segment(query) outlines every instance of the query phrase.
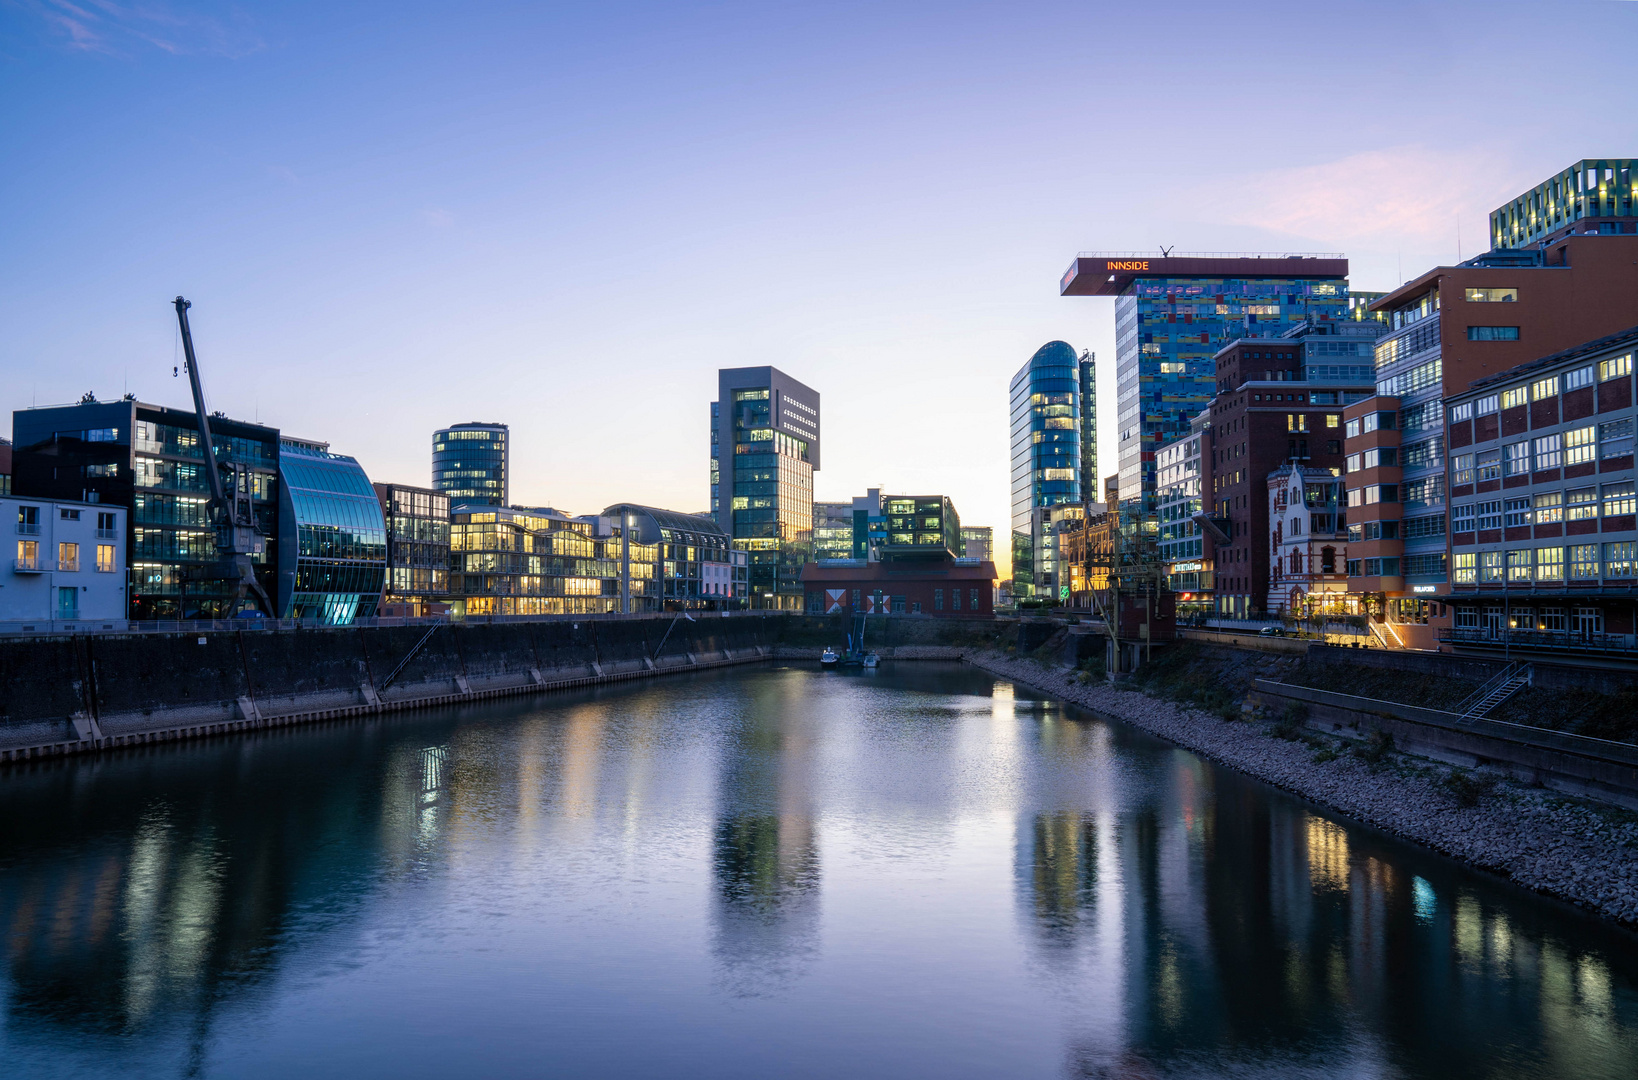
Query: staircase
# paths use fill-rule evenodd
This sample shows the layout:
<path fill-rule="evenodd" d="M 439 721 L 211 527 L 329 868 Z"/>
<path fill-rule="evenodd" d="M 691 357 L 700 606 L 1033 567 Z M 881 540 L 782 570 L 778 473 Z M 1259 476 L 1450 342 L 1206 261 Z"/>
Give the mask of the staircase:
<path fill-rule="evenodd" d="M 1500 673 L 1482 686 L 1453 710 L 1459 714 L 1459 723 L 1469 724 L 1488 715 L 1496 707 L 1532 681 L 1533 667 L 1527 663 L 1516 662 L 1509 665 Z"/>

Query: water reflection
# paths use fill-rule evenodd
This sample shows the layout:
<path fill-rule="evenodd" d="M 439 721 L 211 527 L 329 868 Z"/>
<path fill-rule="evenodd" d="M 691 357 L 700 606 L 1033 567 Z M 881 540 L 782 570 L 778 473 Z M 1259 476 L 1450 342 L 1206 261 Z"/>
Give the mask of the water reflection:
<path fill-rule="evenodd" d="M 0 1056 L 8 1074 L 240 1075 L 343 1074 L 349 1047 L 369 1046 L 373 1070 L 419 1075 L 575 1074 L 1061 1076 L 1638 1076 L 1638 969 L 1632 938 L 1287 799 L 1174 748 L 966 671 L 927 667 L 855 681 L 781 670 L 685 677 L 648 687 L 18 769 L 0 776 Z M 479 1032 L 467 1040 L 430 1035 L 456 1027 Z"/>

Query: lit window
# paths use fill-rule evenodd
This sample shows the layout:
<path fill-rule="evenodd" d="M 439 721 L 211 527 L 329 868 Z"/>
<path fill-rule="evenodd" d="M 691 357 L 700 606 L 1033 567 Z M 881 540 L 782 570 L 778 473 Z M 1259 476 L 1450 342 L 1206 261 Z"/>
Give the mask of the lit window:
<path fill-rule="evenodd" d="M 1501 406 L 1504 410 L 1524 405 L 1527 401 L 1527 387 L 1522 385 L 1503 391 L 1501 398 Z"/>
<path fill-rule="evenodd" d="M 1605 381 L 1615 378 L 1630 375 L 1632 371 L 1632 353 L 1602 361 L 1599 365 L 1599 375 L 1600 381 Z"/>
<path fill-rule="evenodd" d="M 1469 302 L 1481 303 L 1488 302 L 1513 302 L 1517 300 L 1517 288 L 1466 288 L 1465 293 L 1465 299 Z"/>
<path fill-rule="evenodd" d="M 1559 395 L 1559 380 L 1557 376 L 1547 378 L 1534 381 L 1531 385 L 1531 399 L 1537 401 Z"/>
<path fill-rule="evenodd" d="M 96 545 L 96 568 L 98 572 L 109 573 L 115 571 L 115 545 Z"/>

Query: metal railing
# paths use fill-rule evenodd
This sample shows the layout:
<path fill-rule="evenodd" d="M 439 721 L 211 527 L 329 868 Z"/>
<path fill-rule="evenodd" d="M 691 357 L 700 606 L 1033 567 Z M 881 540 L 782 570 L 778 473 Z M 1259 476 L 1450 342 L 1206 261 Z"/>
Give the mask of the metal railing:
<path fill-rule="evenodd" d="M 37 523 L 31 523 L 19 522 L 16 526 L 16 533 L 23 535 L 40 535 L 40 525 Z"/>
<path fill-rule="evenodd" d="M 1469 723 L 1486 715 L 1520 688 L 1531 681 L 1532 667 L 1524 662 L 1515 662 L 1508 665 L 1452 710 L 1460 716 L 1461 722 Z"/>
<path fill-rule="evenodd" d="M 1437 638 L 1441 643 L 1479 645 L 1497 648 L 1551 649 L 1611 653 L 1638 653 L 1638 635 L 1567 631 L 1551 631 L 1516 629 L 1489 631 L 1483 629 L 1442 627 L 1437 630 Z"/>
<path fill-rule="evenodd" d="M 15 573 L 42 573 L 51 571 L 52 567 L 51 560 L 37 557 L 20 557 L 13 560 L 13 567 Z"/>

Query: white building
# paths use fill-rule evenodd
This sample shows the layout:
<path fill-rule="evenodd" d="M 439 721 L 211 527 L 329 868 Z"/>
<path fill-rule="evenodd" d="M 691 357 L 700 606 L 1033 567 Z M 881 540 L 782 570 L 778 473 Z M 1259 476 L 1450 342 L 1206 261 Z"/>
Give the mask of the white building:
<path fill-rule="evenodd" d="M 126 508 L 113 505 L 9 497 L 0 498 L 0 520 L 12 535 L 11 556 L 0 568 L 0 625 L 11 630 L 64 630 L 111 629 L 128 618 L 127 593 Z"/>
<path fill-rule="evenodd" d="M 1305 616 L 1318 612 L 1339 613 L 1351 611 L 1346 572 L 1346 524 L 1342 499 L 1342 480 L 1330 470 L 1289 463 L 1268 476 L 1270 539 L 1270 577 L 1265 611 L 1282 615 Z"/>

